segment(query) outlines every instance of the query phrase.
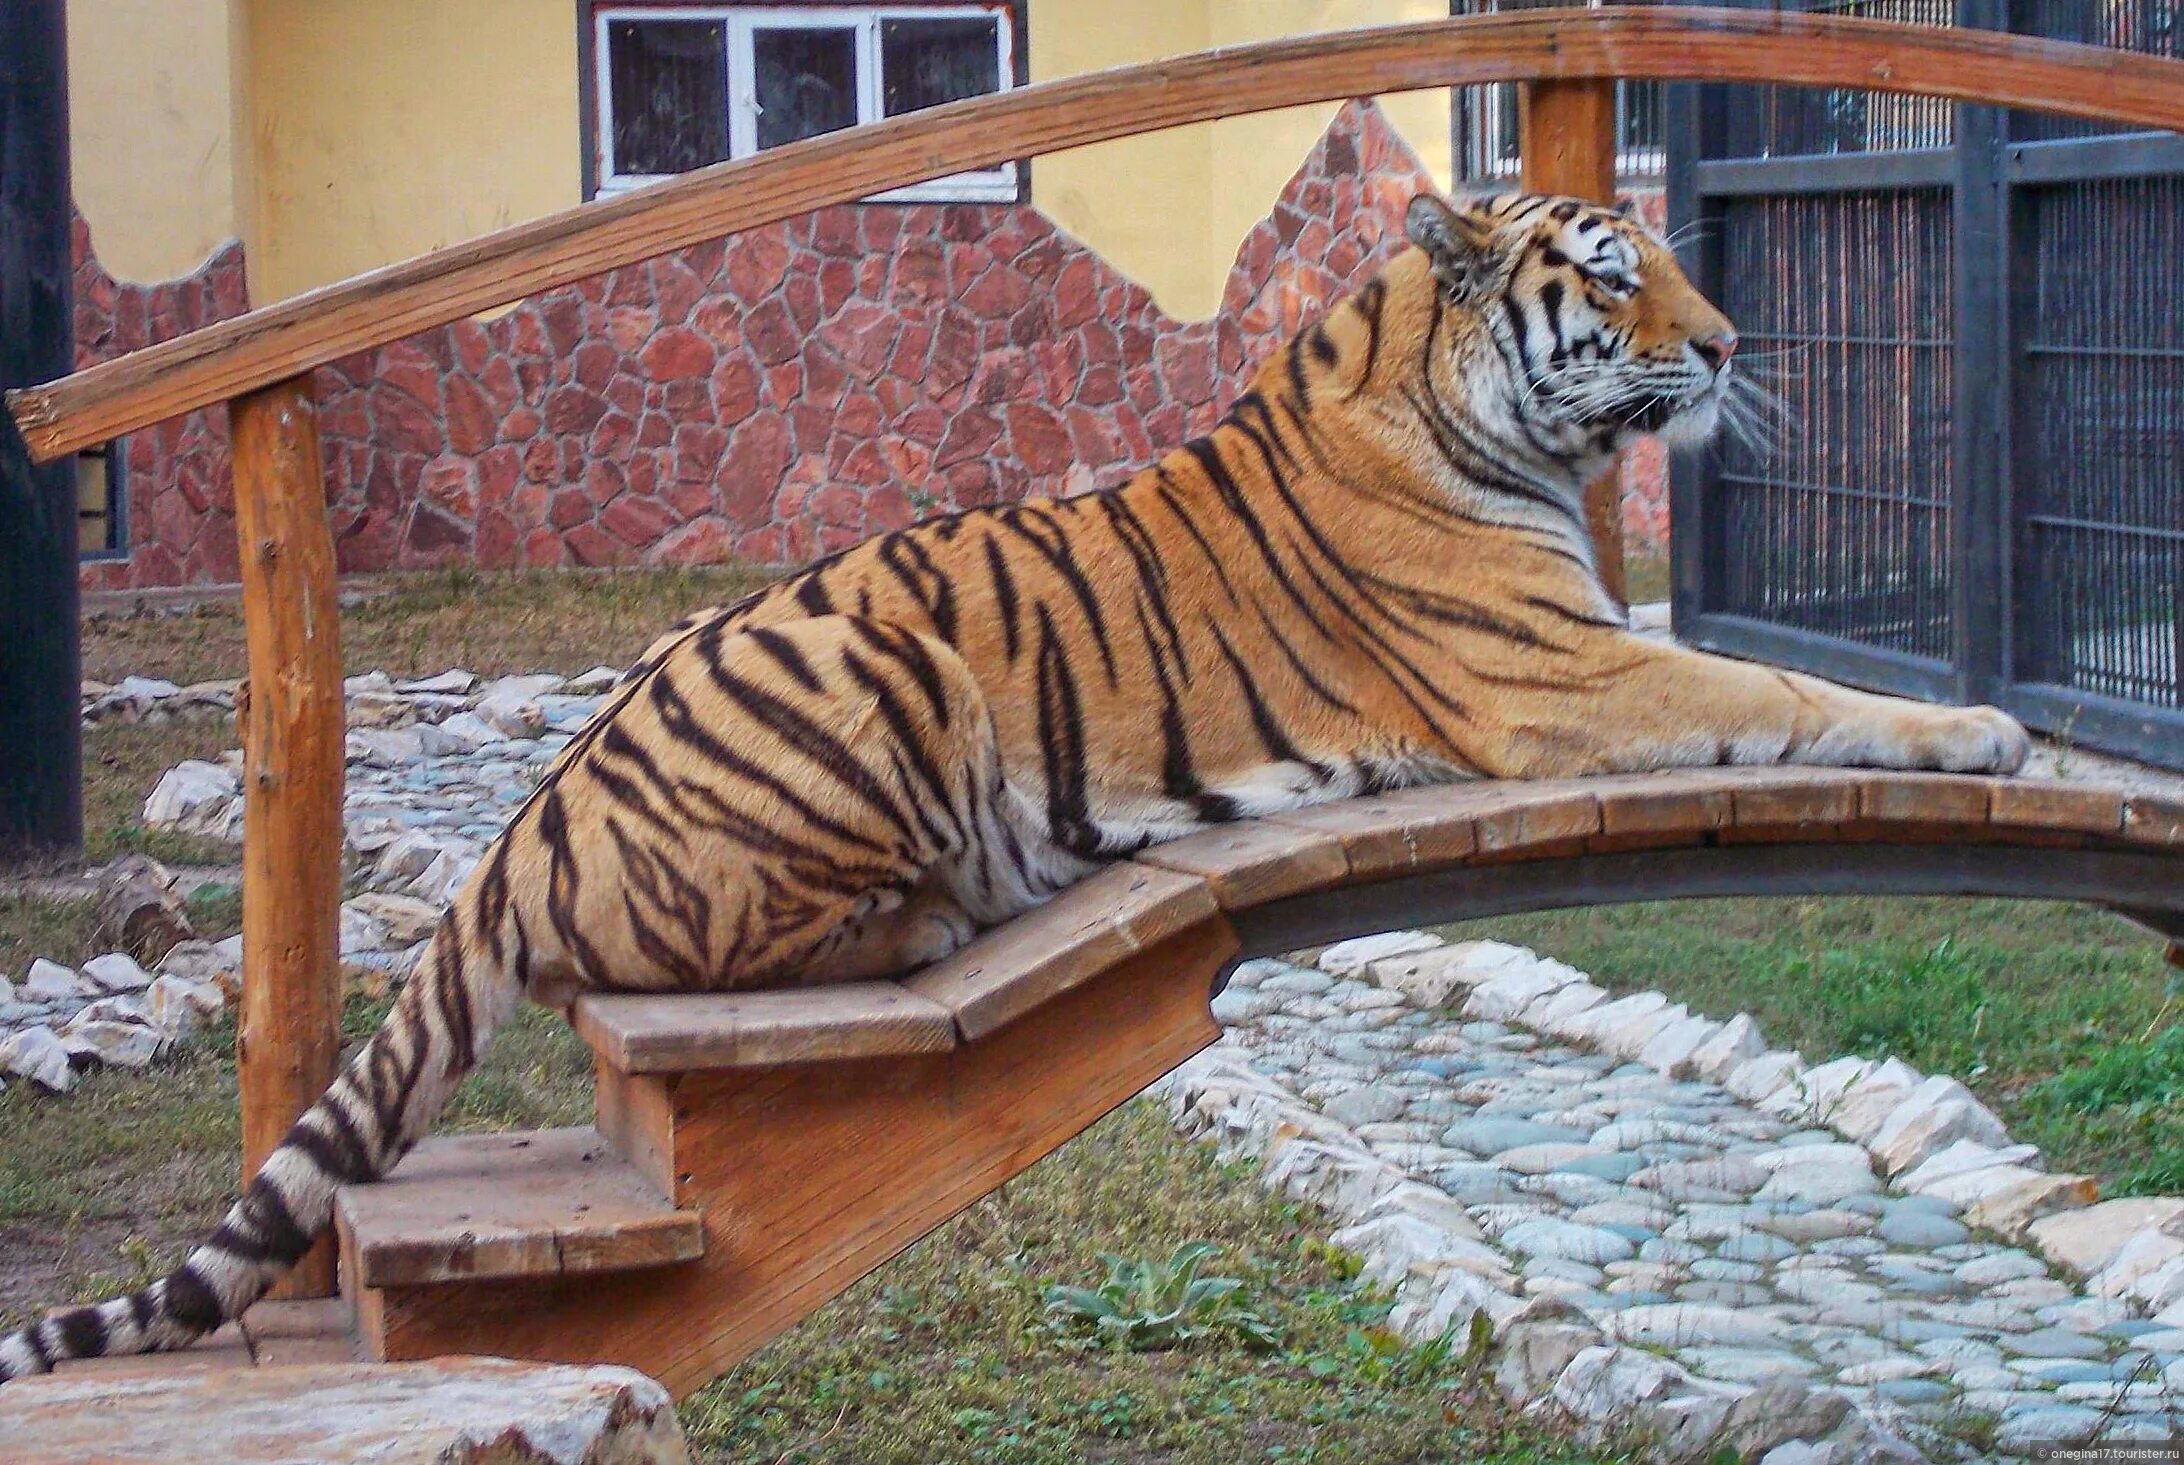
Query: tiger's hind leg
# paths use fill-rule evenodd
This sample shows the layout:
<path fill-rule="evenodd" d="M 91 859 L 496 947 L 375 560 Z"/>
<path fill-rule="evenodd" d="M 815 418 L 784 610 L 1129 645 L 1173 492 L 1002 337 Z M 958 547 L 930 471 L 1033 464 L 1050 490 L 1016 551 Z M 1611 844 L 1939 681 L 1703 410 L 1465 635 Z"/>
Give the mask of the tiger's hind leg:
<path fill-rule="evenodd" d="M 1005 785 L 990 711 L 968 667 L 947 644 L 887 623 L 834 615 L 747 631 L 706 630 L 679 645 L 573 754 L 526 816 L 539 829 L 529 887 L 548 898 L 554 936 L 533 953 L 532 989 L 713 990 L 829 982 L 890 975 L 946 955 L 981 927 L 1037 904 L 1057 883 L 1040 875 L 1041 846 L 1024 805 Z"/>

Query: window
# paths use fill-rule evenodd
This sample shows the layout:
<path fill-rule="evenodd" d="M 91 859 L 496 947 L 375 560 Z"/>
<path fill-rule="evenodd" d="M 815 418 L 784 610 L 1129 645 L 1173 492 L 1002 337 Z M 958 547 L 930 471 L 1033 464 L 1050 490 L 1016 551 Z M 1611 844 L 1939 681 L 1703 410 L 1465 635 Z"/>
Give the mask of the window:
<path fill-rule="evenodd" d="M 1520 136 L 1518 86 L 1504 83 L 1458 89 L 1452 113 L 1455 161 L 1459 182 L 1515 181 L 1520 171 Z M 1665 167 L 1665 112 L 1663 84 L 1656 80 L 1617 82 L 1617 177 L 1626 182 L 1657 182 Z M 1451 0 L 1451 14 L 1461 16 L 1561 7 L 1598 8 L 1604 0 Z"/>
<path fill-rule="evenodd" d="M 592 9 L 591 38 L 598 193 L 611 194 L 695 168 L 859 124 L 1009 88 L 1016 81 L 1014 12 L 991 5 L 665 6 L 600 4 Z M 1021 168 L 1013 163 L 938 179 L 876 196 L 877 201 L 1016 201 L 1021 195 Z"/>
<path fill-rule="evenodd" d="M 124 444 L 119 440 L 80 451 L 76 458 L 79 557 L 87 560 L 125 557 L 127 553 L 126 498 L 122 468 L 125 458 Z"/>

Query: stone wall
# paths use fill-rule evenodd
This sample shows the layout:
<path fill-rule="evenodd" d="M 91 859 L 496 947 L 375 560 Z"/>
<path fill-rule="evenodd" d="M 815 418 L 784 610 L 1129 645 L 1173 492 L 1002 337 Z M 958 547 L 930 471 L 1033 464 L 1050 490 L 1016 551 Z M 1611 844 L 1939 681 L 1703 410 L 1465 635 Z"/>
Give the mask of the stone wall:
<path fill-rule="evenodd" d="M 133 434 L 125 440 L 122 463 L 129 556 L 84 563 L 80 582 L 89 590 L 235 581 L 238 574 L 226 413 L 218 409 L 194 412 Z M 248 306 L 242 245 L 229 242 L 188 277 L 147 286 L 118 281 L 99 264 L 86 220 L 77 212 L 72 221 L 75 360 L 80 369 L 242 313 Z"/>
<path fill-rule="evenodd" d="M 1339 114 L 1270 212 L 1241 243 L 1218 316 L 1196 323 L 1169 318 L 1146 292 L 1028 206 L 839 206 L 550 292 L 492 320 L 463 322 L 346 359 L 320 372 L 321 429 L 342 570 L 708 562 L 730 555 L 758 563 L 795 564 L 940 511 L 1108 484 L 1209 426 L 1259 362 L 1330 300 L 1362 283 L 1402 246 L 1402 209 L 1429 177 L 1374 105 L 1354 102 Z M 86 584 L 148 585 L 234 578 L 224 430 L 199 414 L 157 437 L 143 473 L 132 472 L 132 560 L 87 570 Z M 158 329 L 181 309 L 240 307 L 240 249 L 178 286 Z M 1637 538 L 1657 537 L 1666 518 L 1656 472 L 1637 472 L 1626 515 Z M 155 317 L 112 288 L 80 309 L 79 325 L 122 343 L 121 315 Z"/>

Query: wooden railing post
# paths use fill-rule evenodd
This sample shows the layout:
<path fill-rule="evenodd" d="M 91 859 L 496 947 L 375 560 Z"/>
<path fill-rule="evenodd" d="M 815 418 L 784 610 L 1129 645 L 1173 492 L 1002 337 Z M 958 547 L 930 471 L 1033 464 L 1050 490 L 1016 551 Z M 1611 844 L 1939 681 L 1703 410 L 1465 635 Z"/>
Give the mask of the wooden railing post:
<path fill-rule="evenodd" d="M 244 723 L 246 810 L 243 874 L 244 967 L 238 1057 L 246 1183 L 296 1119 L 330 1084 L 338 1061 L 340 1000 L 338 936 L 345 724 L 333 549 L 324 496 L 315 403 L 307 374 L 239 397 L 229 404 L 249 677 Z M 322 1297 L 333 1292 L 335 1255 L 324 1239 L 274 1292 L 279 1297 Z"/>
<path fill-rule="evenodd" d="M 1523 84 L 1520 91 L 1521 180 L 1525 192 L 1561 194 L 1607 203 L 1616 197 L 1616 83 L 1610 79 L 1533 81 Z M 1628 600 L 1623 555 L 1620 468 L 1613 469 L 1588 488 L 1586 514 L 1602 581 L 1619 602 Z"/>

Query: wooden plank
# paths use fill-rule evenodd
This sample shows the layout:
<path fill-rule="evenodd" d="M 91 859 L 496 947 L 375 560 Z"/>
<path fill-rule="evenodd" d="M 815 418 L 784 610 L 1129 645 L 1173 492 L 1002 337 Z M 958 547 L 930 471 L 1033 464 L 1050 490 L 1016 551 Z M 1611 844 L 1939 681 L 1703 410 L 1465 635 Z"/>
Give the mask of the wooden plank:
<path fill-rule="evenodd" d="M 2076 831 L 2113 836 L 2121 832 L 2125 800 L 2120 790 L 2082 784 L 2016 779 L 1996 782 L 1990 793 L 1990 820 L 1997 825 L 2061 831 Z"/>
<path fill-rule="evenodd" d="M 974 1043 L 1138 952 L 1201 925 L 1224 926 L 1214 891 L 1200 878 L 1126 862 L 1101 871 L 1061 893 L 1046 905 L 983 935 L 959 953 L 926 969 L 907 983 L 912 990 L 950 1009 L 963 1040 Z"/>
<path fill-rule="evenodd" d="M 2127 801 L 2121 831 L 2123 838 L 2132 842 L 2160 845 L 2184 845 L 2184 801 L 2149 795 L 2134 795 Z"/>
<path fill-rule="evenodd" d="M 954 1046 L 957 1035 L 950 1010 L 893 982 L 863 982 L 829 987 L 722 994 L 585 996 L 575 1004 L 574 1027 L 605 1063 L 630 1073 L 655 1073 L 934 1052 Z"/>
<path fill-rule="evenodd" d="M 353 1330 L 351 1310 L 340 1297 L 308 1300 L 260 1302 L 248 1310 L 239 1321 L 257 1367 L 362 1362 L 363 1354 Z"/>
<path fill-rule="evenodd" d="M 1601 815 L 1598 795 L 1590 786 L 1593 780 L 1565 780 L 1500 786 L 1478 812 L 1474 823 L 1479 857 L 1524 857 L 1571 845 L 1601 832 Z"/>
<path fill-rule="evenodd" d="M 1260 820 L 1225 826 L 1146 850 L 1135 857 L 1135 863 L 1199 877 L 1211 887 L 1224 911 L 1239 910 L 1309 889 L 1342 882 L 1350 870 L 1343 843 L 1334 836 L 1280 821 Z"/>
<path fill-rule="evenodd" d="M 1647 835 L 1696 836 L 1725 827 L 1732 822 L 1734 806 L 1732 791 L 1693 780 L 1670 780 L 1657 775 L 1640 775 L 1603 781 L 1597 793 L 1601 809 L 1601 834 L 1608 838 Z"/>
<path fill-rule="evenodd" d="M 1335 837 L 1341 842 L 1350 881 L 1374 880 L 1436 868 L 1467 858 L 1477 850 L 1475 814 L 1485 792 L 1477 784 L 1418 789 L 1326 804 L 1274 816 L 1267 822 Z"/>
<path fill-rule="evenodd" d="M 428 1140 L 378 1183 L 345 1187 L 337 1195 L 337 1221 L 349 1270 L 344 1284 L 353 1289 L 427 1285 L 474 1278 L 537 1278 L 649 1268 L 693 1260 L 704 1247 L 700 1217 L 667 1201 L 635 1168 L 619 1159 L 599 1131 L 585 1127 L 512 1134 L 472 1135 Z"/>
<path fill-rule="evenodd" d="M 612 1360 L 642 1368 L 684 1396 L 736 1364 L 957 1211 L 1037 1161 L 1219 1035 L 1206 1007 L 1210 981 L 1237 953 L 1235 936 L 1225 923 L 1204 923 L 1124 959 L 979 1042 L 936 1055 L 631 1081 L 673 1089 L 675 1169 L 685 1180 L 676 1200 L 705 1215 L 706 1255 L 683 1269 L 625 1274 L 613 1286 L 477 1284 L 392 1289 L 382 1293 L 375 1336 L 388 1358 L 413 1358 L 481 1351 L 518 1358 Z"/>
<path fill-rule="evenodd" d="M 1525 192 L 1566 195 L 1603 203 L 1613 202 L 1616 191 L 1616 85 L 1612 79 L 1530 81 L 1519 89 L 1521 183 Z M 1628 602 L 1621 506 L 1621 472 L 1617 464 L 1588 486 L 1584 496 L 1585 515 L 1601 583 L 1618 602 Z"/>
<path fill-rule="evenodd" d="M 1918 773 L 1868 772 L 1861 777 L 1859 820 L 1884 829 L 1891 825 L 1960 828 L 1982 826 L 1988 823 L 1992 780 L 1975 777 Z"/>
<path fill-rule="evenodd" d="M 1732 799 L 1732 827 L 1740 836 L 1810 838 L 1824 835 L 1858 817 L 1861 775 L 1849 770 L 1806 768 L 1724 770 L 1723 781 Z"/>
<path fill-rule="evenodd" d="M 235 400 L 230 412 L 237 527 L 250 680 L 240 712 L 245 758 L 246 813 L 243 856 L 243 982 L 237 1043 L 246 1184 L 298 1116 L 331 1084 L 340 1052 L 338 936 L 345 724 L 333 547 L 323 494 L 316 410 L 309 379 L 299 377 Z M 325 1296 L 334 1289 L 334 1250 L 324 1237 L 272 1290 L 276 1298 Z"/>
<path fill-rule="evenodd" d="M 813 138 L 647 189 L 569 210 L 323 288 L 7 398 L 24 436 L 41 462 L 306 372 L 317 366 L 628 264 L 889 188 L 976 167 L 1217 118 L 1358 96 L 1504 81 L 1659 77 L 1855 88 L 2018 106 L 2143 127 L 2184 130 L 2184 62 L 1980 30 L 1776 12 L 1618 8 L 1514 13 L 1333 32 L 1237 46 L 1039 84 Z"/>

